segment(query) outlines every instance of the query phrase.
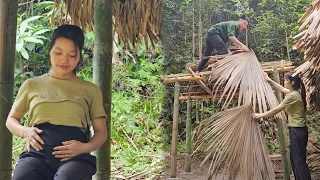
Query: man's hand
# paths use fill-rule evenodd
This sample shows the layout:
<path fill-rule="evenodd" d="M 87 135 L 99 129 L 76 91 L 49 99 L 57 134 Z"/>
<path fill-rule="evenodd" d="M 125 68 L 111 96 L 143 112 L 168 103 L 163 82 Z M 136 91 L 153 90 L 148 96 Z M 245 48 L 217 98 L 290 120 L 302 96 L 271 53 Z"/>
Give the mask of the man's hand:
<path fill-rule="evenodd" d="M 250 51 L 250 50 L 246 45 L 242 45 L 241 47 L 240 45 L 240 49 L 244 51 Z"/>
<path fill-rule="evenodd" d="M 66 161 L 72 158 L 81 154 L 87 153 L 86 150 L 86 143 L 83 143 L 75 140 L 72 140 L 68 141 L 62 142 L 63 145 L 62 146 L 58 146 L 53 149 L 55 151 L 51 154 L 53 155 L 57 158 L 60 158 L 62 162 L 63 161 Z"/>

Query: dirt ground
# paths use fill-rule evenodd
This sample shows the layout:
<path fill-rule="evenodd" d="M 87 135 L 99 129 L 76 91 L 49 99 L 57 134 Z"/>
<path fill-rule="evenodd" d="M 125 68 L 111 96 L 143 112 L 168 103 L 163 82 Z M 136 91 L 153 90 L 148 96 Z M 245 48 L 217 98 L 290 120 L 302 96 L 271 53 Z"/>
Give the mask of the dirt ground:
<path fill-rule="evenodd" d="M 178 178 L 182 180 L 207 180 L 208 176 L 207 174 L 208 172 L 209 166 L 209 162 L 207 162 L 202 166 L 200 168 L 200 164 L 201 164 L 204 157 L 203 155 L 198 155 L 193 157 L 191 161 L 191 173 L 185 173 L 184 166 L 184 155 L 178 155 L 177 168 L 177 178 Z M 170 172 L 170 158 L 169 156 L 166 160 L 166 164 L 167 164 L 164 171 L 166 173 L 165 175 L 160 178 L 162 179 L 167 179 L 171 176 L 169 176 Z M 226 176 L 221 175 L 216 178 L 216 180 L 227 180 Z M 278 180 L 282 179 L 280 174 L 275 175 L 278 176 L 277 179 Z M 240 176 L 235 179 L 237 180 L 243 180 Z M 290 180 L 294 180 L 293 176 Z"/>

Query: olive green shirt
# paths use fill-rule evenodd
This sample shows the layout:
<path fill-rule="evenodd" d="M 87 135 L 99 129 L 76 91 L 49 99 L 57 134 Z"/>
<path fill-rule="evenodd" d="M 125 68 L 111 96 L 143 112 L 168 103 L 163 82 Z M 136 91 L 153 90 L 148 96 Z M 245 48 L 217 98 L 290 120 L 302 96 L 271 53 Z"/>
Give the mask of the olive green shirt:
<path fill-rule="evenodd" d="M 100 117 L 105 117 L 106 115 L 103 106 L 101 89 L 92 83 L 79 78 L 72 80 L 62 80 L 51 77 L 47 74 L 42 75 L 25 81 L 20 88 L 14 103 L 13 105 L 13 109 L 18 112 L 25 113 L 29 110 L 28 121 L 29 126 L 33 126 L 44 123 L 48 123 L 56 125 L 73 126 L 83 128 L 87 128 L 91 120 Z"/>
<path fill-rule="evenodd" d="M 306 126 L 305 115 L 305 111 L 304 106 L 300 92 L 295 90 L 285 96 L 284 100 L 280 103 L 287 109 L 285 109 L 288 115 L 288 121 L 289 121 L 288 125 L 291 127 L 302 127 Z"/>
<path fill-rule="evenodd" d="M 208 34 L 218 34 L 222 39 L 225 43 L 229 42 L 229 37 L 232 36 L 236 36 L 238 39 L 238 37 L 240 33 L 240 28 L 238 24 L 238 21 L 228 21 L 224 22 L 221 22 L 214 25 L 209 29 Z"/>

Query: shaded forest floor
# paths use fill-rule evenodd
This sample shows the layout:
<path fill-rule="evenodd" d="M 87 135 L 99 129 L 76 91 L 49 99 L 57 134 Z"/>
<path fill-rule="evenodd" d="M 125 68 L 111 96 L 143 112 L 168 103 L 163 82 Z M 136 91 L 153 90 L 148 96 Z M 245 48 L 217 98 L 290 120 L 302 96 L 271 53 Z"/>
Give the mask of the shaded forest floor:
<path fill-rule="evenodd" d="M 181 179 L 182 180 L 207 180 L 208 176 L 208 172 L 210 164 L 210 161 L 208 161 L 203 165 L 200 168 L 200 165 L 202 162 L 205 156 L 203 155 L 196 155 L 192 157 L 191 162 L 191 173 L 185 173 L 185 167 L 184 169 L 185 161 L 185 157 L 183 154 L 179 154 L 177 158 L 178 159 L 177 164 L 177 178 Z M 166 165 L 164 169 L 165 174 L 160 178 L 164 180 L 170 177 L 170 157 L 166 157 Z M 215 179 L 218 180 L 227 180 L 227 176 L 221 175 L 220 175 Z M 244 179 L 239 176 L 235 179 L 238 180 L 242 180 Z M 277 180 L 283 178 L 279 177 L 278 176 Z M 292 178 L 291 176 L 291 180 L 294 180 L 293 176 Z"/>

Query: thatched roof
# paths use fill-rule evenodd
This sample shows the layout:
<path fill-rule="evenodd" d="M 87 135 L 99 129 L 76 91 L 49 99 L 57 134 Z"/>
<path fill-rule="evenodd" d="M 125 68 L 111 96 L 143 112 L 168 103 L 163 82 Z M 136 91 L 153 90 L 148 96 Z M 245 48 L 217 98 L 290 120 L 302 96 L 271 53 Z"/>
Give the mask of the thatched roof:
<path fill-rule="evenodd" d="M 307 10 L 303 16 L 299 21 L 302 24 L 299 30 L 300 33 L 293 39 L 299 39 L 294 46 L 294 48 L 298 49 L 304 52 L 305 56 L 304 57 L 306 62 L 296 69 L 297 73 L 302 73 L 304 82 L 306 86 L 308 103 L 311 109 L 320 109 L 320 71 L 319 67 L 320 63 L 320 0 L 315 0 Z"/>
<path fill-rule="evenodd" d="M 134 48 L 136 44 L 140 43 L 140 41 L 150 39 L 152 44 L 158 42 L 160 34 L 160 30 L 162 13 L 162 0 L 113 0 L 113 17 L 114 31 L 118 34 L 119 38 L 128 48 L 131 43 Z M 64 19 L 72 24 L 77 25 L 81 27 L 86 31 L 93 31 L 94 7 L 93 0 L 55 0 L 53 13 L 60 13 L 60 17 L 56 21 L 54 18 L 55 14 L 52 14 L 51 20 L 51 24 L 54 26 L 65 23 Z M 66 11 L 63 11 L 65 7 Z"/>

